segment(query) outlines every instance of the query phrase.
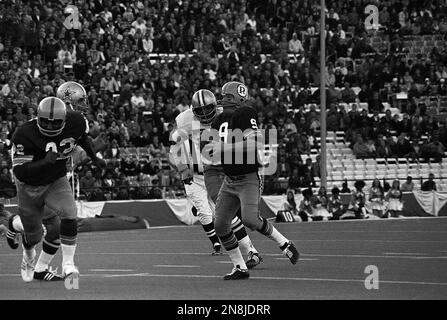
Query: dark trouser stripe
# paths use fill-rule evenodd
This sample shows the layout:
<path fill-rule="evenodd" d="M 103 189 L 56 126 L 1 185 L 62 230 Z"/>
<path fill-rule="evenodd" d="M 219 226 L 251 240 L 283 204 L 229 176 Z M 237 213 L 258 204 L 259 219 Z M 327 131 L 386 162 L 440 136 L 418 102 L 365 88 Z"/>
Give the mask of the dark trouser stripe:
<path fill-rule="evenodd" d="M 63 236 L 61 235 L 60 239 L 62 244 L 67 245 L 75 245 L 76 243 L 76 238 L 78 237 L 74 236 L 75 237 Z"/>
<path fill-rule="evenodd" d="M 224 236 L 220 237 L 221 242 L 225 249 L 228 251 L 232 250 L 238 247 L 238 242 L 236 237 L 234 233 L 231 231 L 230 233 Z"/>
<path fill-rule="evenodd" d="M 44 239 L 43 243 L 42 244 L 42 250 L 46 253 L 52 255 L 56 254 L 57 251 L 60 245 L 61 244 L 56 243 L 52 243 Z"/>
<path fill-rule="evenodd" d="M 238 240 L 241 240 L 247 236 L 247 233 L 245 228 L 243 225 L 241 220 L 237 217 L 233 220 L 232 227 L 233 231 L 235 235 Z"/>
<path fill-rule="evenodd" d="M 270 236 L 271 235 L 273 231 L 273 227 L 272 226 L 268 221 L 268 220 L 262 217 L 263 222 L 261 228 L 257 230 L 260 232 L 260 233 L 266 236 Z"/>

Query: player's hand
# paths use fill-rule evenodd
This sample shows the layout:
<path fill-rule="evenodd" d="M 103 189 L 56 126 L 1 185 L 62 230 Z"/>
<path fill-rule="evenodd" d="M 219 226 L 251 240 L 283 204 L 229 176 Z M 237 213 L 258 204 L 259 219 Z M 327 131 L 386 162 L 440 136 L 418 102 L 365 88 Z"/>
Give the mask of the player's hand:
<path fill-rule="evenodd" d="M 186 168 L 180 171 L 180 173 L 181 179 L 184 183 L 189 184 L 192 182 L 193 175 L 193 171 L 191 169 L 187 168 Z"/>
<path fill-rule="evenodd" d="M 56 163 L 56 161 L 59 156 L 59 154 L 50 150 L 46 153 L 46 155 L 44 159 L 47 164 L 51 164 L 51 165 Z"/>

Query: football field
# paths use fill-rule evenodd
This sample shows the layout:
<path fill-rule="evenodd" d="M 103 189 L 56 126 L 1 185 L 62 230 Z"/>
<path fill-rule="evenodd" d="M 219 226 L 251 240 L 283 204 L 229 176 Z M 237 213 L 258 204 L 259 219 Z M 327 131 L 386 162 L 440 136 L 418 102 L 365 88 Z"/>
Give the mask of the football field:
<path fill-rule="evenodd" d="M 293 266 L 272 241 L 254 232 L 250 234 L 255 245 L 264 259 L 263 263 L 250 271 L 250 280 L 224 281 L 221 277 L 232 270 L 228 255 L 211 256 L 211 246 L 200 226 L 189 226 L 154 228 L 146 230 L 85 233 L 80 233 L 76 261 L 81 273 L 78 289 L 67 290 L 62 282 L 38 282 L 24 283 L 20 276 L 21 250 L 11 251 L 2 238 L 0 248 L 0 299 L 89 299 L 212 300 L 216 299 L 241 300 L 340 299 L 447 299 L 447 218 L 409 218 L 405 219 L 274 224 L 277 228 L 296 244 L 301 254 L 299 263 Z M 61 254 L 58 253 L 53 263 L 60 271 Z M 371 288 L 374 276 L 379 289 Z"/>

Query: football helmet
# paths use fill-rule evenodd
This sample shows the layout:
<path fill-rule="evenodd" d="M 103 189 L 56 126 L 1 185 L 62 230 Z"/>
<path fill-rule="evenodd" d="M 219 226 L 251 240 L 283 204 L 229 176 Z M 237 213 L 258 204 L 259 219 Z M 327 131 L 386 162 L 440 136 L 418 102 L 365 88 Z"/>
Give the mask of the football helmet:
<path fill-rule="evenodd" d="M 88 111 L 88 103 L 87 94 L 85 89 L 82 85 L 78 83 L 73 81 L 69 81 L 64 83 L 58 87 L 56 94 L 57 97 L 66 103 L 67 107 L 68 107 L 75 111 L 78 111 L 84 114 Z"/>
<path fill-rule="evenodd" d="M 56 97 L 45 97 L 39 104 L 37 110 L 37 125 L 39 130 L 43 135 L 53 137 L 59 135 L 65 127 L 66 119 L 66 106 L 64 102 L 60 99 Z"/>
<path fill-rule="evenodd" d="M 206 125 L 211 123 L 217 113 L 217 103 L 215 95 L 210 91 L 206 89 L 201 89 L 194 93 L 191 104 L 192 106 L 192 110 L 194 114 L 198 119 L 201 123 Z"/>
<path fill-rule="evenodd" d="M 248 89 L 243 83 L 235 81 L 231 81 L 224 84 L 222 88 L 222 100 L 218 101 L 219 105 L 223 107 L 238 107 L 242 105 L 248 100 Z"/>

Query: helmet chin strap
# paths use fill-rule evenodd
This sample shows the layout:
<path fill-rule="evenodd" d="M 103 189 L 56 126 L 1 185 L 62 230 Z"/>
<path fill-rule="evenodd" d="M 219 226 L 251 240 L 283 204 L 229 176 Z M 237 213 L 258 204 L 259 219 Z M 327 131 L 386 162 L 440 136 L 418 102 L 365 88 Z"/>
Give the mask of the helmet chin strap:
<path fill-rule="evenodd" d="M 42 128 L 38 122 L 38 128 L 40 133 L 46 136 L 53 137 L 58 136 L 63 130 L 65 126 L 65 123 L 60 129 L 54 130 L 50 130 Z"/>

